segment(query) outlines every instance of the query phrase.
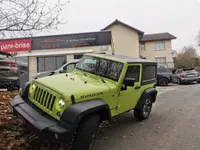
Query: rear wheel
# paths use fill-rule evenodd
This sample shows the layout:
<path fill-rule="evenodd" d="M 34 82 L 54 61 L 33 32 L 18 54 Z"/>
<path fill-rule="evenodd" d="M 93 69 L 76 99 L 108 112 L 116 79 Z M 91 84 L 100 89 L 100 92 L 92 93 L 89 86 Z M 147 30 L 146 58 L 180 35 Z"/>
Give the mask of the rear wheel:
<path fill-rule="evenodd" d="M 74 140 L 72 146 L 71 150 L 89 150 L 91 148 L 92 144 L 95 134 L 98 129 L 100 122 L 100 116 L 97 114 L 93 115 L 92 115 L 83 120 L 81 123 Z"/>
<path fill-rule="evenodd" d="M 200 80 L 198 80 L 197 83 L 200 83 Z"/>
<path fill-rule="evenodd" d="M 160 80 L 159 78 L 158 84 L 161 86 L 167 86 L 168 84 L 168 80 L 165 78 L 161 78 Z"/>
<path fill-rule="evenodd" d="M 151 112 L 152 107 L 153 103 L 152 104 L 153 100 L 152 97 L 148 95 L 149 96 L 146 96 L 142 105 L 141 109 L 135 109 L 134 112 L 134 116 L 139 120 L 144 120 L 148 118 Z"/>

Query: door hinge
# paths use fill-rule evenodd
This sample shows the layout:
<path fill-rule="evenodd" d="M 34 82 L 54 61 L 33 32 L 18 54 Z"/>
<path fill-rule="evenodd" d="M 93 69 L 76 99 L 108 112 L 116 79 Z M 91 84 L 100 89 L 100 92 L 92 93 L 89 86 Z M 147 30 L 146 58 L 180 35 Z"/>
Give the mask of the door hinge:
<path fill-rule="evenodd" d="M 136 86 L 135 89 L 140 89 L 142 87 L 140 86 Z"/>

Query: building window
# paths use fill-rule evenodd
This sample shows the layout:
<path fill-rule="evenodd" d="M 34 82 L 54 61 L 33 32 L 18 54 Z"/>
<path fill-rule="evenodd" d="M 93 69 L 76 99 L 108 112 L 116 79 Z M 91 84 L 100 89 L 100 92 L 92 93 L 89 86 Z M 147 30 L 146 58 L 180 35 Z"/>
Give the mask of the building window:
<path fill-rule="evenodd" d="M 158 64 L 158 65 L 162 66 L 166 66 L 167 61 L 166 63 L 166 57 L 156 57 L 155 60 Z"/>
<path fill-rule="evenodd" d="M 141 45 L 141 49 L 142 51 L 146 50 L 145 45 L 143 42 Z"/>
<path fill-rule="evenodd" d="M 154 50 L 165 50 L 165 43 L 163 42 L 158 42 L 160 43 L 155 43 L 154 46 Z"/>
<path fill-rule="evenodd" d="M 158 67 L 157 72 L 160 73 L 168 73 L 169 71 L 164 67 Z"/>
<path fill-rule="evenodd" d="M 84 54 L 80 54 L 78 55 L 74 55 L 74 59 L 81 59 Z"/>
<path fill-rule="evenodd" d="M 37 65 L 38 67 L 38 72 L 42 72 L 47 71 L 55 70 L 59 68 L 66 63 L 66 56 L 51 56 L 49 57 L 38 57 Z"/>

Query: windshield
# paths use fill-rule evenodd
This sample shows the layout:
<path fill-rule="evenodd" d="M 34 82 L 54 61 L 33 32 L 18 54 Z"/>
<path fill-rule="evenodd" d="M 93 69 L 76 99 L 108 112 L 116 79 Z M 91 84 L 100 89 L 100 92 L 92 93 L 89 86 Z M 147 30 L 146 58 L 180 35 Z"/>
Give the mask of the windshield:
<path fill-rule="evenodd" d="M 106 59 L 93 56 L 84 55 L 79 63 L 78 63 L 76 68 L 84 71 L 88 72 L 105 77 L 109 79 L 111 79 L 115 81 L 118 81 L 123 67 L 123 63 L 111 60 Z"/>
<path fill-rule="evenodd" d="M 196 73 L 198 71 L 194 70 L 184 70 L 181 72 L 186 73 Z"/>

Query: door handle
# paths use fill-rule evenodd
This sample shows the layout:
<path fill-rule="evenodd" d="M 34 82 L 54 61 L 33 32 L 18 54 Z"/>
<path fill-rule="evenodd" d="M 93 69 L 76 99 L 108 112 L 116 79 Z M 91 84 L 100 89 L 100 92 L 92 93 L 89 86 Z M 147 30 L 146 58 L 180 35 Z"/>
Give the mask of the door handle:
<path fill-rule="evenodd" d="M 140 89 L 142 87 L 140 86 L 136 86 L 135 89 Z"/>

